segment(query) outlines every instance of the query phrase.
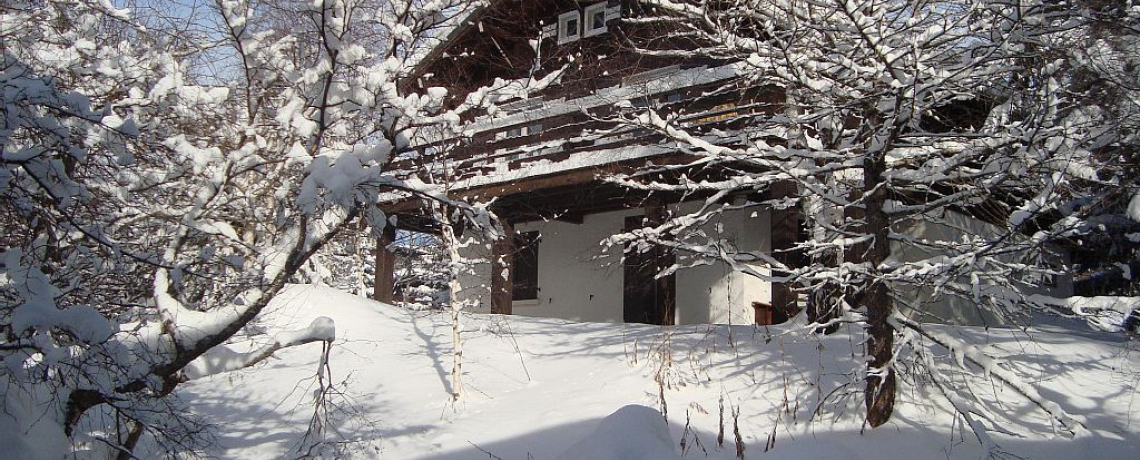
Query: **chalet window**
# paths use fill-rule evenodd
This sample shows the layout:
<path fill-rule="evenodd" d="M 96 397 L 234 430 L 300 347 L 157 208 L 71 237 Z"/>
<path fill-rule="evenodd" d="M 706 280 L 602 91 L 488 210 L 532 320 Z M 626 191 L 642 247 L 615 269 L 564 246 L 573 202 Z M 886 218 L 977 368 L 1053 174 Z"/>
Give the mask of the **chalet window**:
<path fill-rule="evenodd" d="M 606 22 L 606 14 L 607 2 L 601 2 L 589 6 L 585 8 L 583 17 L 586 25 L 583 36 L 588 37 L 600 34 L 607 31 Z"/>
<path fill-rule="evenodd" d="M 514 267 L 512 293 L 512 300 L 538 300 L 538 259 L 540 236 L 538 231 L 518 233 L 515 237 L 515 243 L 516 252 L 513 257 Z"/>
<path fill-rule="evenodd" d="M 501 132 L 497 133 L 495 139 L 495 141 L 533 135 L 542 132 L 543 128 L 541 122 L 529 125 L 522 125 L 513 127 Z"/>
<path fill-rule="evenodd" d="M 560 14 L 558 25 L 558 44 L 564 44 L 580 39 L 581 19 L 580 13 L 576 10 Z"/>

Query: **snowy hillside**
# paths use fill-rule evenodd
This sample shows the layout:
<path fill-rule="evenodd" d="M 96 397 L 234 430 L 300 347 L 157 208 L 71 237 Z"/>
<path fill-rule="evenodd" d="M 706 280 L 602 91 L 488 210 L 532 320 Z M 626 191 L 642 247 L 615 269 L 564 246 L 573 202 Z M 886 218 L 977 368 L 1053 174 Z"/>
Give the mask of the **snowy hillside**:
<path fill-rule="evenodd" d="M 861 431 L 860 333 L 843 332 L 821 339 L 786 326 L 769 328 L 698 326 L 669 328 L 618 324 L 584 324 L 545 319 L 475 315 L 464 317 L 464 386 L 459 403 L 451 403 L 451 328 L 446 315 L 411 313 L 325 288 L 295 285 L 277 299 L 265 324 L 270 331 L 303 329 L 318 315 L 333 317 L 337 329 L 330 362 L 334 386 L 329 401 L 335 404 L 326 438 L 351 458 L 412 459 L 735 459 L 740 445 L 746 458 L 796 459 L 977 458 L 985 451 L 945 397 L 922 374 L 904 373 L 900 407 L 886 427 Z M 1057 432 L 1040 410 L 997 381 L 978 376 L 959 376 L 955 404 L 975 407 L 971 420 L 989 427 L 995 443 L 1006 452 L 1031 459 L 1140 459 L 1140 403 L 1134 391 L 1140 375 L 1140 353 L 1108 336 L 972 330 L 946 330 L 949 334 L 967 334 L 972 342 L 1008 359 L 1017 373 L 1086 425 L 1074 436 Z M 299 457 L 295 450 L 312 418 L 312 399 L 321 345 L 312 344 L 284 350 L 255 368 L 220 374 L 179 387 L 180 396 L 216 429 L 217 448 L 207 456 L 249 460 Z M 944 371 L 955 369 L 952 360 L 934 364 Z"/>

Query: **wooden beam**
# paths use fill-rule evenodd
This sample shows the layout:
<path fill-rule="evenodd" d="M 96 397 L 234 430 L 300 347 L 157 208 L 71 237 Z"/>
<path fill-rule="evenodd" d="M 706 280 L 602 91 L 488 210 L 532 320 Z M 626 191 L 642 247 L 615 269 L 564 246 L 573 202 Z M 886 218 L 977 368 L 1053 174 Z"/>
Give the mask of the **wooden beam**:
<path fill-rule="evenodd" d="M 474 188 L 461 192 L 462 196 L 482 198 L 501 196 L 557 187 L 581 184 L 593 181 L 600 177 L 612 174 L 635 172 L 637 169 L 645 167 L 647 159 L 639 159 L 591 167 L 544 176 L 534 177 L 506 183 Z M 691 162 L 698 158 L 692 155 L 673 154 L 652 157 L 653 163 L 657 165 L 673 165 Z"/>
<path fill-rule="evenodd" d="M 680 165 L 689 163 L 699 158 L 693 155 L 675 153 L 620 162 L 539 176 L 524 178 L 509 182 L 474 187 L 466 189 L 453 191 L 450 195 L 455 198 L 474 198 L 479 200 L 531 192 L 540 190 L 584 184 L 595 181 L 600 177 L 621 173 L 632 173 L 641 168 L 650 160 L 656 165 Z M 416 210 L 422 207 L 421 198 L 408 198 L 401 201 L 380 205 L 387 214 L 402 213 Z"/>
<path fill-rule="evenodd" d="M 565 213 L 554 216 L 554 219 L 561 222 L 569 223 L 575 225 L 580 225 L 584 223 L 585 214 L 577 212 L 573 213 Z"/>
<path fill-rule="evenodd" d="M 394 300 L 394 276 L 395 254 L 387 248 L 395 241 L 396 235 L 396 226 L 387 223 L 377 243 L 376 252 L 376 260 L 374 290 L 374 299 L 381 302 L 390 303 Z"/>
<path fill-rule="evenodd" d="M 511 314 L 513 305 L 513 257 L 516 249 L 514 244 L 515 234 L 513 227 L 509 222 L 501 222 L 504 232 L 503 236 L 492 244 L 491 293 L 491 312 L 495 314 Z"/>

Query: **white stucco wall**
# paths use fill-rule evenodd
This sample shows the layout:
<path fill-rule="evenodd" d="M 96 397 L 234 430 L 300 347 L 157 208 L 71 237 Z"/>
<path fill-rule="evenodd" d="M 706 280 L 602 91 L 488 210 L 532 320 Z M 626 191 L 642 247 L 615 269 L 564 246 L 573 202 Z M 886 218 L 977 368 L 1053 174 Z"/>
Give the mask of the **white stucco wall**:
<path fill-rule="evenodd" d="M 625 216 L 643 215 L 643 210 L 631 209 L 586 216 L 581 224 L 556 221 L 522 223 L 515 226 L 518 232 L 539 231 L 541 235 L 539 254 L 539 299 L 535 301 L 516 301 L 513 306 L 513 314 L 595 322 L 623 322 L 623 282 L 624 272 L 619 248 L 607 250 L 599 243 L 609 236 L 622 231 Z M 712 265 L 681 270 L 676 276 L 676 290 L 677 320 L 679 324 L 723 323 L 750 324 L 754 321 L 753 302 L 771 303 L 770 283 L 732 271 L 723 262 Z M 770 223 L 767 212 L 733 211 L 706 225 L 704 231 L 748 250 L 768 248 Z M 464 277 L 465 291 L 461 297 L 477 300 L 480 306 L 474 311 L 489 311 L 490 264 L 481 264 L 474 276 Z M 463 252 L 469 256 L 490 254 L 486 245 L 474 245 Z M 693 205 L 684 205 L 685 210 L 692 209 Z"/>
<path fill-rule="evenodd" d="M 979 305 L 972 299 L 936 291 L 933 287 L 896 283 L 898 309 L 904 314 L 919 321 L 961 325 L 994 326 L 1008 324 L 1009 320 L 1000 313 Z M 894 230 L 918 241 L 935 242 L 949 242 L 960 241 L 964 238 L 979 236 L 989 239 L 1004 234 L 1006 230 L 962 214 L 947 211 L 935 219 L 913 219 Z M 915 262 L 930 259 L 937 262 L 944 254 L 929 248 L 892 241 L 892 260 L 902 262 Z M 1051 287 L 1014 283 L 1024 294 L 1045 293 L 1056 296 L 1069 296 L 1072 290 L 1071 279 L 1063 278 L 1056 279 L 1056 286 Z M 1015 261 L 1020 255 L 1007 253 L 999 258 L 1007 262 Z M 969 285 L 969 277 L 961 276 L 957 282 Z M 981 286 L 981 290 L 998 288 Z M 1058 265 L 1064 264 L 1065 260 L 1057 260 Z"/>
<path fill-rule="evenodd" d="M 516 226 L 518 232 L 539 231 L 541 235 L 539 255 L 539 300 L 516 301 L 513 306 L 514 314 L 594 322 L 623 322 L 623 268 L 619 248 L 607 250 L 599 243 L 610 235 L 621 232 L 626 216 L 644 215 L 642 209 L 631 209 L 586 216 L 581 224 L 556 221 L 523 223 Z M 771 304 L 771 283 L 732 270 L 725 264 L 719 263 L 683 269 L 676 273 L 676 317 L 678 324 L 751 324 L 754 320 L 753 302 Z M 1008 322 L 994 312 L 979 308 L 972 300 L 935 292 L 935 288 L 899 283 L 894 286 L 900 311 L 920 321 L 972 325 L 1000 325 Z M 743 250 L 769 251 L 770 245 L 770 212 L 748 210 L 729 212 L 706 224 L 702 229 L 706 234 L 720 238 Z M 959 241 L 967 235 L 994 236 L 1003 230 L 966 216 L 949 213 L 936 220 L 916 219 L 894 230 L 920 241 Z M 483 263 L 474 267 L 474 273 L 462 278 L 464 289 L 459 297 L 477 301 L 471 311 L 490 312 L 490 265 Z M 892 241 L 892 261 L 913 262 L 944 257 L 929 248 L 907 245 Z M 1044 292 L 1058 297 L 1071 294 L 1071 280 L 1062 277 L 1053 288 L 1022 286 L 1025 293 Z M 491 252 L 488 244 L 473 243 L 463 250 L 465 256 L 487 258 Z M 682 204 L 679 211 L 692 211 L 696 204 Z M 684 252 L 677 254 L 681 265 L 689 263 Z M 758 272 L 767 273 L 767 267 L 753 266 Z"/>
<path fill-rule="evenodd" d="M 677 316 L 679 324 L 717 323 L 722 324 L 753 324 L 755 319 L 752 302 L 771 304 L 771 284 L 752 276 L 733 271 L 728 265 L 719 262 L 713 265 L 685 269 L 677 273 Z M 770 214 L 765 211 L 734 211 L 723 214 L 701 228 L 707 235 L 719 237 L 738 249 L 768 251 L 770 247 Z M 696 205 L 687 204 L 682 206 L 682 211 L 692 211 Z M 765 267 L 753 267 L 766 274 L 770 271 Z M 684 263 L 684 257 L 680 255 L 679 262 Z"/>
<path fill-rule="evenodd" d="M 541 239 L 539 249 L 539 292 L 537 301 L 516 301 L 512 309 L 515 315 L 550 317 L 580 321 L 603 322 L 623 322 L 623 271 L 619 248 L 606 252 L 600 242 L 609 236 L 621 232 L 625 216 L 634 215 L 633 210 L 587 215 L 581 224 L 556 221 L 524 223 L 515 227 L 518 232 L 539 231 Z"/>

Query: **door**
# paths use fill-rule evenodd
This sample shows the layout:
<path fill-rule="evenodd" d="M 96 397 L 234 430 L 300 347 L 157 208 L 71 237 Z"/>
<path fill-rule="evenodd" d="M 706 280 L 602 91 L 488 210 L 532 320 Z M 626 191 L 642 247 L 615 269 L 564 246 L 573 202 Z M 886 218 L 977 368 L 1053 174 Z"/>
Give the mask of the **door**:
<path fill-rule="evenodd" d="M 660 269 L 672 264 L 667 252 L 657 246 L 643 252 L 627 252 L 624 259 L 623 294 L 624 322 L 629 323 L 638 323 L 662 325 L 674 325 L 673 299 L 674 276 L 670 275 L 656 280 L 655 276 Z M 644 216 L 630 216 L 625 219 L 625 231 L 643 227 Z"/>

